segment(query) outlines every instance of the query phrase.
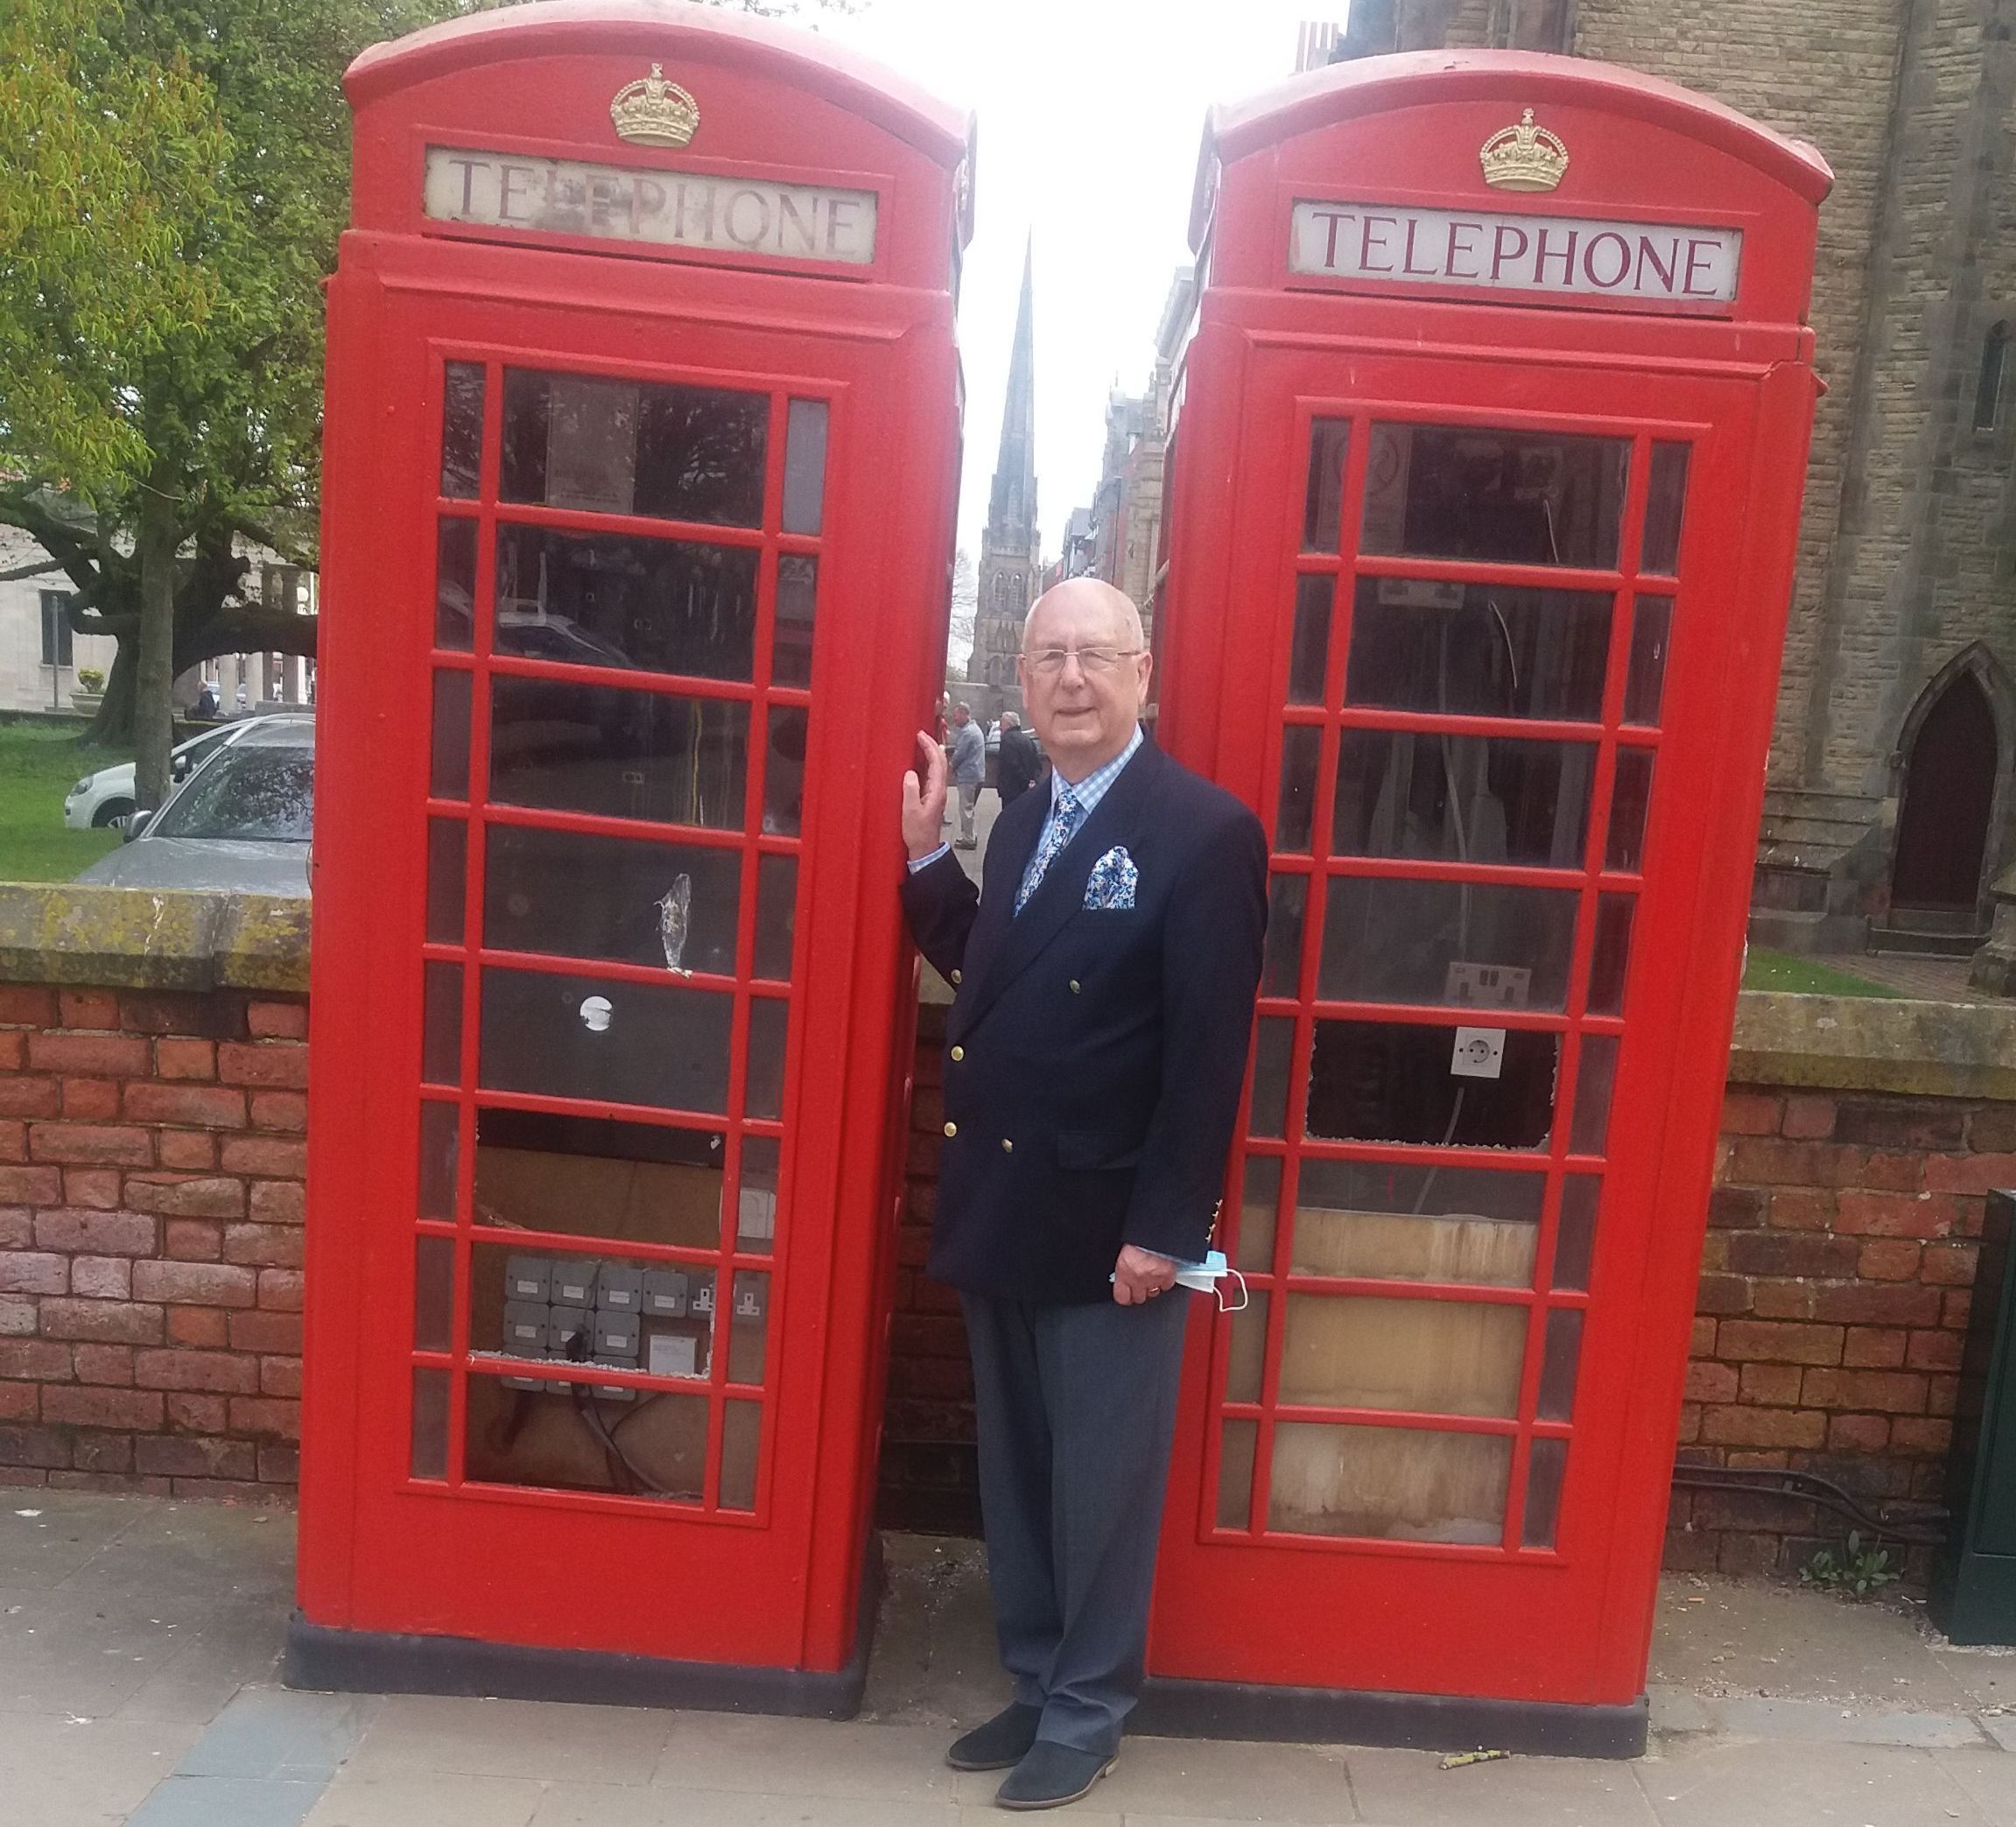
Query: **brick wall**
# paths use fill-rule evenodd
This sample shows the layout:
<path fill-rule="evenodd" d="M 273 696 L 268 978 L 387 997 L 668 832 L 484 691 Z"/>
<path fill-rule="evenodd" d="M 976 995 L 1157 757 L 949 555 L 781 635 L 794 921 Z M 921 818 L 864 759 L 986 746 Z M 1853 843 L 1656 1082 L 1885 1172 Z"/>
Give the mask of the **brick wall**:
<path fill-rule="evenodd" d="M 306 1066 L 305 999 L 225 990 L 178 993 L 0 984 L 0 1478 L 64 1488 L 136 1488 L 179 1495 L 247 1493 L 291 1486 L 298 1475 Z"/>

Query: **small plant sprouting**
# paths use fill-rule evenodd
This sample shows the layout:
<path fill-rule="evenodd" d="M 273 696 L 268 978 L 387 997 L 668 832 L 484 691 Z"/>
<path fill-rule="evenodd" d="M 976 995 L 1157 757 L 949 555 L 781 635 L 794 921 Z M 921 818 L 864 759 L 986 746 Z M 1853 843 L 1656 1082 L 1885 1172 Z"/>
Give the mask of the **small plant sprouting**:
<path fill-rule="evenodd" d="M 1860 1599 L 1898 1581 L 1901 1577 L 1887 1549 L 1872 1545 L 1864 1546 L 1858 1532 L 1851 1531 L 1840 1553 L 1827 1548 L 1817 1549 L 1799 1571 L 1802 1585 L 1823 1587 Z"/>

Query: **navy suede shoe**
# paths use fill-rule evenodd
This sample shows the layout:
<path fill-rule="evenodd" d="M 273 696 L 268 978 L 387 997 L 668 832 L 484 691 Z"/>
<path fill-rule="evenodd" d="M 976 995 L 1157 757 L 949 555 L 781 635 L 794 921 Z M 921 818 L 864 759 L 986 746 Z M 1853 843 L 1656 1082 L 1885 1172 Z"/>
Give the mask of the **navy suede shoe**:
<path fill-rule="evenodd" d="M 1019 1764 L 1034 1745 L 1042 1714 L 1039 1707 L 1015 1702 L 997 1716 L 959 1738 L 947 1753 L 946 1761 L 954 1769 L 977 1771 L 1008 1768 Z"/>
<path fill-rule="evenodd" d="M 1113 1766 L 1116 1758 L 1110 1754 L 1080 1750 L 1052 1741 L 1037 1739 L 997 1790 L 997 1805 L 1008 1809 L 1031 1810 L 1059 1807 L 1082 1798 Z"/>

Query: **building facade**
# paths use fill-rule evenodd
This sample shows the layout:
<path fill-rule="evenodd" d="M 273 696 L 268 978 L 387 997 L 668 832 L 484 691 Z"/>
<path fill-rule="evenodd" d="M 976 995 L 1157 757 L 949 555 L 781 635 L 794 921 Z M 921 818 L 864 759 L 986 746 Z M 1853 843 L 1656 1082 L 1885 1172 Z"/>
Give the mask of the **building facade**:
<path fill-rule="evenodd" d="M 1033 244 L 1026 252 L 999 448 L 978 569 L 973 645 L 967 669 L 969 683 L 987 687 L 988 704 L 973 699 L 975 712 L 986 717 L 1022 706 L 1016 667 L 1024 620 L 1036 594 L 1040 569 L 1033 433 Z"/>

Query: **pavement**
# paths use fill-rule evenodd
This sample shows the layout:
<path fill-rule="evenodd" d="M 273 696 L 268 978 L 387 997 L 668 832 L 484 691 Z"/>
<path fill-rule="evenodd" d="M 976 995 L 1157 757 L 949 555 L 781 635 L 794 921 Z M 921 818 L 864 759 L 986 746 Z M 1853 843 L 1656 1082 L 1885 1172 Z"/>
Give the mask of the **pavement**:
<path fill-rule="evenodd" d="M 862 1717 L 847 1723 L 503 1701 L 291 1693 L 277 1683 L 292 1578 L 293 1519 L 289 1510 L 17 1488 L 0 1492 L 0 1827 L 973 1827 L 993 1819 L 994 1776 L 953 1773 L 941 1760 L 950 1735 L 1001 1704 L 978 1543 L 918 1536 L 885 1537 L 889 1574 Z M 1113 1775 L 1063 1818 L 1082 1827 L 1205 1827 L 1233 1822 L 1451 1827 L 2016 1827 L 2016 1651 L 1959 1650 L 1943 1642 L 1908 1602 L 1851 1603 L 1816 1592 L 1693 1575 L 1664 1581 L 1651 1668 L 1652 1750 L 1629 1764 L 1523 1756 L 1446 1769 L 1436 1754 L 1359 1747 L 1129 1739 Z"/>

